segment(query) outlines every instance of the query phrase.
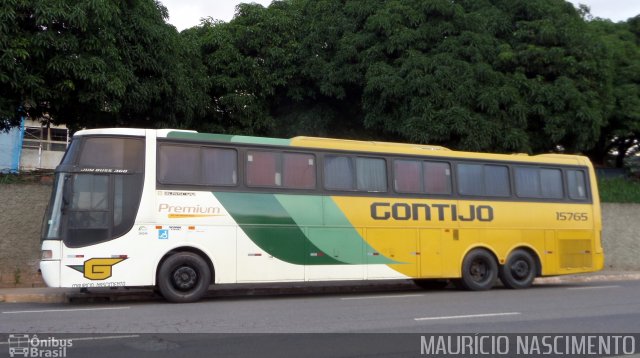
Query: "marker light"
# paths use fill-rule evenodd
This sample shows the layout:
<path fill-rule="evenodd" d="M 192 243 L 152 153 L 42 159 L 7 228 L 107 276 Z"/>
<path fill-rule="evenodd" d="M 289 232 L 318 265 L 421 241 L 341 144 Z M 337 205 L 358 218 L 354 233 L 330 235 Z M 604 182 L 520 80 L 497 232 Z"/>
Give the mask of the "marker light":
<path fill-rule="evenodd" d="M 44 260 L 52 259 L 52 250 L 42 250 L 41 253 L 41 259 Z"/>

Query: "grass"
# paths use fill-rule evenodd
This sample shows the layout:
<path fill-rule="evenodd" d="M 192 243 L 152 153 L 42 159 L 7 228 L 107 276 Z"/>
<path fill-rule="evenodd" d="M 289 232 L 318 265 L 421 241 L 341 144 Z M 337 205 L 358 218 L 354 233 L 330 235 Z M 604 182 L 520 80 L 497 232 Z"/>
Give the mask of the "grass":
<path fill-rule="evenodd" d="M 19 175 L 13 174 L 0 174 L 0 184 L 13 184 L 20 183 L 21 181 L 21 177 L 20 179 Z"/>
<path fill-rule="evenodd" d="M 598 180 L 600 198 L 602 202 L 619 203 L 640 203 L 640 180 L 635 179 L 617 178 L 610 179 L 602 179 Z"/>
<path fill-rule="evenodd" d="M 40 183 L 43 177 L 51 177 L 53 174 L 53 172 L 49 170 L 38 170 L 40 171 L 27 172 L 18 174 L 4 173 L 0 173 L 0 185 L 7 184 L 13 184 L 36 183 Z"/>

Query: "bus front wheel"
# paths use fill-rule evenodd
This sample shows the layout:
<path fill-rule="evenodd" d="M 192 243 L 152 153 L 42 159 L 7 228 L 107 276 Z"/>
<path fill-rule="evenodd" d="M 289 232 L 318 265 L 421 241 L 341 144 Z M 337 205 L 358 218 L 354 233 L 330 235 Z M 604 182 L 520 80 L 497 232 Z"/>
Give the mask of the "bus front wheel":
<path fill-rule="evenodd" d="M 207 264 L 201 256 L 190 252 L 179 252 L 168 257 L 162 264 L 158 272 L 157 285 L 160 292 L 167 301 L 177 303 L 184 303 L 197 301 L 205 295 L 208 289 L 211 279 L 211 273 Z"/>
<path fill-rule="evenodd" d="M 482 249 L 475 249 L 468 253 L 463 261 L 462 270 L 462 276 L 459 283 L 462 288 L 473 291 L 489 290 L 493 285 L 498 275 L 498 269 L 496 261 L 491 253 Z"/>
<path fill-rule="evenodd" d="M 536 262 L 530 253 L 525 250 L 519 249 L 512 252 L 509 256 L 506 263 L 500 267 L 499 276 L 505 287 L 513 289 L 517 289 L 526 288 L 531 286 L 535 278 L 537 270 Z"/>

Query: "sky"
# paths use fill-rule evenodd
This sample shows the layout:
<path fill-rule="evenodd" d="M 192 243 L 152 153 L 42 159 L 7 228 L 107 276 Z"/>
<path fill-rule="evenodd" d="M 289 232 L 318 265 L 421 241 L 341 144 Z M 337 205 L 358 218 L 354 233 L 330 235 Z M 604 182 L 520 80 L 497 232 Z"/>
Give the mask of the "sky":
<path fill-rule="evenodd" d="M 266 7 L 271 3 L 271 0 L 249 0 L 245 1 L 229 0 L 160 0 L 167 8 L 169 12 L 169 22 L 173 25 L 180 31 L 198 25 L 201 18 L 211 17 L 217 19 L 227 22 L 233 18 L 236 5 L 243 2 L 251 2 L 260 4 Z M 577 7 L 577 4 L 584 4 L 590 7 L 591 13 L 594 17 L 608 18 L 615 22 L 628 20 L 626 19 L 640 14 L 640 0 L 568 0 Z"/>

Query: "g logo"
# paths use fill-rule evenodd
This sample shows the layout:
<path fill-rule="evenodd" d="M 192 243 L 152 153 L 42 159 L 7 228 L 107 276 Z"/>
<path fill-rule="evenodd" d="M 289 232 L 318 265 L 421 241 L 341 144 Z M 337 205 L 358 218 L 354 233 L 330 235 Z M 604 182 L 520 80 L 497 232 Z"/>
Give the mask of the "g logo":
<path fill-rule="evenodd" d="M 83 273 L 85 278 L 92 280 L 104 280 L 110 278 L 112 275 L 112 267 L 117 264 L 126 259 L 127 258 L 91 258 L 93 259 L 86 260 L 82 266 L 78 265 L 69 265 L 68 267 Z"/>

